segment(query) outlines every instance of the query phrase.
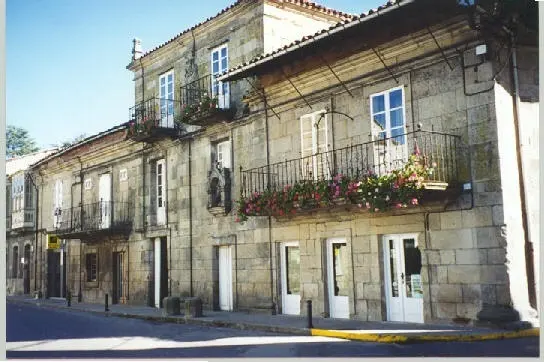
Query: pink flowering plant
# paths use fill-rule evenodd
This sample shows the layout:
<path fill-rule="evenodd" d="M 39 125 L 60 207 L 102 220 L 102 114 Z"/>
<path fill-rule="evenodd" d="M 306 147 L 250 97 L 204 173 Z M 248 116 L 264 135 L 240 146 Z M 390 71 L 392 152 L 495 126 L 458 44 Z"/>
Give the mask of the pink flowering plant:
<path fill-rule="evenodd" d="M 302 209 L 326 207 L 331 206 L 341 199 L 349 203 L 372 212 L 378 212 L 418 205 L 425 181 L 433 172 L 433 168 L 426 165 L 418 150 L 415 151 L 401 169 L 391 171 L 382 175 L 377 175 L 371 171 L 355 177 L 339 174 L 334 175 L 330 180 L 304 180 L 286 186 L 280 191 L 255 192 L 248 197 L 241 197 L 237 202 L 237 222 L 245 222 L 249 216 L 282 216 L 293 215 Z"/>

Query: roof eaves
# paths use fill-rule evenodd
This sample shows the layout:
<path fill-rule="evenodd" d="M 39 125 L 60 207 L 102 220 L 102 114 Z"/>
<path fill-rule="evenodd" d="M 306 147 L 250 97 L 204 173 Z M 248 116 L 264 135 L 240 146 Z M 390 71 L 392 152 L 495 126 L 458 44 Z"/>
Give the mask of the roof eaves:
<path fill-rule="evenodd" d="M 78 142 L 67 147 L 63 148 L 58 151 L 54 153 L 31 165 L 29 168 L 33 168 L 37 167 L 46 162 L 57 157 L 61 156 L 69 151 L 95 140 L 110 134 L 114 133 L 127 127 L 129 122 L 125 122 L 121 124 L 113 127 L 109 129 L 88 137 Z"/>
<path fill-rule="evenodd" d="M 267 62 L 285 55 L 321 39 L 325 38 L 342 31 L 375 18 L 383 14 L 402 7 L 414 2 L 418 0 L 392 0 L 376 9 L 372 9 L 351 20 L 340 22 L 326 29 L 321 30 L 310 36 L 306 36 L 283 47 L 263 55 L 258 56 L 227 71 L 217 78 L 221 81 L 228 81 L 243 78 L 243 76 L 235 77 L 238 75 Z"/>

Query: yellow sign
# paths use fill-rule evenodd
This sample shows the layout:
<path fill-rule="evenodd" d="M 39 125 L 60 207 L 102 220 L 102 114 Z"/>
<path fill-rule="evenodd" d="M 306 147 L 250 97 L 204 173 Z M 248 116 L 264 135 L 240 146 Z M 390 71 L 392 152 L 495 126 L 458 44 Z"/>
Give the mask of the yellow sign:
<path fill-rule="evenodd" d="M 47 249 L 59 249 L 61 245 L 61 240 L 58 236 L 50 234 L 47 237 Z"/>

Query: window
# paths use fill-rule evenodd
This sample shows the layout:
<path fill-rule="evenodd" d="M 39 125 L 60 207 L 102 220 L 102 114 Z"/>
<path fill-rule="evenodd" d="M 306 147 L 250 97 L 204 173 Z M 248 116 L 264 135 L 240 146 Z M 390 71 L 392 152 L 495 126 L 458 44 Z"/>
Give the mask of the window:
<path fill-rule="evenodd" d="M 32 191 L 33 191 L 32 187 L 31 182 L 28 181 L 24 183 L 24 208 L 27 209 L 32 209 L 33 207 L 33 197 L 32 199 L 33 194 Z"/>
<path fill-rule="evenodd" d="M 128 174 L 127 169 L 121 169 L 119 172 L 119 181 L 126 181 L 128 178 Z"/>
<path fill-rule="evenodd" d="M 161 127 L 173 127 L 174 107 L 174 74 L 173 70 L 168 72 L 163 74 L 159 78 L 159 90 L 161 122 Z"/>
<path fill-rule="evenodd" d="M 90 178 L 86 179 L 85 178 L 84 185 L 85 190 L 89 190 L 92 189 L 92 179 Z"/>
<path fill-rule="evenodd" d="M 391 89 L 380 93 L 370 95 L 371 115 L 372 123 L 371 127 L 373 136 L 379 139 L 393 138 L 395 144 L 406 144 L 405 129 L 405 112 L 403 87 Z"/>
<path fill-rule="evenodd" d="M 330 178 L 329 172 L 332 168 L 331 161 L 326 155 L 329 149 L 329 140 L 332 139 L 328 126 L 328 120 L 324 110 L 304 115 L 300 119 L 301 131 L 301 168 L 305 178 Z M 318 157 L 317 154 L 324 154 L 325 156 Z"/>
<path fill-rule="evenodd" d="M 166 225 L 166 172 L 165 159 L 157 160 L 156 167 L 156 199 L 157 225 Z"/>
<path fill-rule="evenodd" d="M 215 144 L 215 164 L 219 169 L 227 168 L 231 169 L 232 165 L 231 164 L 231 152 L 230 141 L 225 141 L 219 142 Z"/>
<path fill-rule="evenodd" d="M 14 246 L 13 248 L 12 261 L 12 278 L 16 278 L 18 277 L 19 255 L 18 246 Z"/>
<path fill-rule="evenodd" d="M 97 254 L 95 253 L 88 253 L 90 254 L 86 254 L 86 278 L 87 282 L 96 282 L 97 280 Z"/>
<path fill-rule="evenodd" d="M 24 197 L 24 174 L 18 174 L 13 177 L 12 184 L 12 192 L 11 190 L 12 198 L 12 209 L 14 212 L 19 211 L 23 209 Z"/>
<path fill-rule="evenodd" d="M 229 83 L 216 80 L 217 76 L 228 70 L 228 48 L 227 43 L 221 46 L 212 50 L 211 55 L 211 64 L 212 86 L 212 96 L 218 98 L 218 108 L 228 108 L 230 104 L 230 100 Z"/>

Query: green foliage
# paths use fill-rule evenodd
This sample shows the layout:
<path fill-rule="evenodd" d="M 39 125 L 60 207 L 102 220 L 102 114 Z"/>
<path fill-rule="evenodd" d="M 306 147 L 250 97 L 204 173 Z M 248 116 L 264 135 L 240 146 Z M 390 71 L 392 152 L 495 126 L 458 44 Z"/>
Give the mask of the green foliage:
<path fill-rule="evenodd" d="M 6 132 L 6 157 L 9 158 L 20 156 L 39 151 L 39 147 L 38 147 L 33 139 L 29 136 L 28 131 L 22 128 L 9 125 L 8 124 Z"/>
<path fill-rule="evenodd" d="M 198 103 L 183 105 L 181 112 L 175 119 L 176 124 L 180 125 L 182 123 L 190 123 L 191 119 L 192 119 L 201 115 L 207 114 L 216 110 L 217 109 L 218 99 L 217 97 L 209 97 L 206 93 Z"/>

